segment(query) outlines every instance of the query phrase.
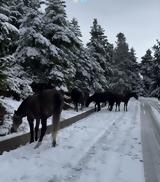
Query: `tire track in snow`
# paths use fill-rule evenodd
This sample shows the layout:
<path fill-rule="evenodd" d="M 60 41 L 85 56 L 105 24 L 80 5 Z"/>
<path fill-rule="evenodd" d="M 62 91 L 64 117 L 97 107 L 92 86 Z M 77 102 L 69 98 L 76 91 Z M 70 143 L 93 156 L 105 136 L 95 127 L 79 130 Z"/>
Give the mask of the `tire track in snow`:
<path fill-rule="evenodd" d="M 112 147 L 107 144 L 117 143 L 116 144 L 117 147 L 112 149 L 113 151 L 114 152 L 123 153 L 124 151 L 125 146 L 127 142 L 127 137 L 125 136 L 129 136 L 131 132 L 131 131 L 136 123 L 135 120 L 136 120 L 137 106 L 136 106 L 133 113 L 132 114 L 131 123 L 132 121 L 133 125 L 127 125 L 126 122 L 128 122 L 128 117 L 129 113 L 128 112 L 122 113 L 122 115 L 115 119 L 113 123 L 108 127 L 104 128 L 104 129 L 96 138 L 92 144 L 92 145 L 89 146 L 86 151 L 80 159 L 73 164 L 72 165 L 69 175 L 63 180 L 66 182 L 74 182 L 79 179 L 81 174 L 85 171 L 86 171 L 88 167 L 88 163 L 93 159 L 97 152 L 97 150 L 103 150 L 106 154 L 107 152 L 105 151 L 107 151 Z M 116 175 L 117 177 L 120 172 L 120 170 L 119 165 L 114 167 L 116 167 Z M 125 130 L 124 129 L 124 125 L 126 125 L 126 129 L 125 127 L 126 132 L 123 133 L 123 135 L 122 137 L 122 133 L 118 133 L 117 131 Z M 141 159 L 134 155 L 135 159 L 138 158 L 139 161 Z M 119 140 L 119 136 L 120 137 L 125 140 Z M 102 156 L 102 164 L 103 162 L 103 158 L 107 156 Z M 131 155 L 130 153 L 126 154 L 126 155 L 130 156 Z"/>
<path fill-rule="evenodd" d="M 146 182 L 159 182 L 160 180 L 160 176 L 159 172 L 160 166 L 160 140 L 159 138 L 160 134 L 159 127 L 157 127 L 157 125 L 152 113 L 151 107 L 154 107 L 159 113 L 158 108 L 155 107 L 154 101 L 148 101 L 145 99 L 144 101 L 143 99 L 144 106 L 143 104 L 142 110 L 146 110 L 146 114 L 144 116 L 143 112 L 141 112 L 142 124 L 142 139 L 143 147 L 144 165 L 144 170 L 145 174 Z"/>

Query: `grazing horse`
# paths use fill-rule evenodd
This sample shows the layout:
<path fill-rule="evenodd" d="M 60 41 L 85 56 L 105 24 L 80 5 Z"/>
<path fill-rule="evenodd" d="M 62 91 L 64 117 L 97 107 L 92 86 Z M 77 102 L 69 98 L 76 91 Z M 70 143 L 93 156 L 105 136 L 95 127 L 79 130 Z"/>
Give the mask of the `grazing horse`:
<path fill-rule="evenodd" d="M 128 103 L 131 97 L 135 97 L 133 98 L 138 99 L 138 96 L 136 92 L 127 92 L 123 94 L 113 94 L 115 95 L 116 109 L 117 111 L 117 106 L 119 111 L 120 111 L 120 103 L 123 102 L 124 102 L 124 111 L 127 111 L 128 110 L 127 105 L 128 107 Z"/>
<path fill-rule="evenodd" d="M 81 106 L 81 111 L 84 105 L 84 94 L 81 90 L 77 88 L 73 88 L 71 91 L 71 98 L 73 102 L 75 111 L 79 112 L 78 111 L 78 104 L 82 105 Z"/>
<path fill-rule="evenodd" d="M 18 127 L 22 122 L 22 118 L 27 116 L 27 118 L 30 128 L 30 143 L 34 142 L 34 139 L 39 141 L 38 142 L 36 146 L 40 146 L 41 143 L 45 134 L 47 127 L 47 120 L 50 116 L 54 117 L 52 119 L 53 128 L 52 135 L 53 140 L 51 145 L 55 147 L 56 143 L 56 136 L 58 131 L 60 118 L 61 113 L 63 106 L 63 97 L 57 90 L 53 89 L 43 90 L 40 94 L 36 94 L 28 97 L 22 102 L 17 111 L 15 111 L 13 118 L 13 123 L 11 128 L 11 132 L 16 132 Z M 39 140 L 38 140 L 38 136 L 39 124 L 41 120 L 42 127 L 40 136 Z M 35 120 L 36 118 L 35 137 L 34 136 L 34 118 Z"/>

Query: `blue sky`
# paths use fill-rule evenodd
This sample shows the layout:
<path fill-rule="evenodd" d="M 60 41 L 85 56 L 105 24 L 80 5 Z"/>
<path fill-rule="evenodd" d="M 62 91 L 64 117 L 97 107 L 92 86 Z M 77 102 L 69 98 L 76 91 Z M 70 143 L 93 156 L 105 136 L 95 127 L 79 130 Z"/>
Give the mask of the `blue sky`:
<path fill-rule="evenodd" d="M 89 33 L 90 31 L 90 27 L 93 21 L 93 18 L 97 18 L 101 26 L 105 29 L 108 39 L 111 43 L 115 43 L 117 33 L 122 32 L 125 34 L 128 43 L 130 47 L 134 47 L 139 58 L 143 56 L 148 48 L 150 48 L 156 43 L 156 39 L 160 39 L 160 20 L 159 22 L 160 14 L 160 0 L 66 0 L 67 9 L 67 15 L 69 19 L 74 17 L 78 19 L 81 30 L 83 35 L 82 39 L 84 43 L 88 42 L 90 37 Z"/>

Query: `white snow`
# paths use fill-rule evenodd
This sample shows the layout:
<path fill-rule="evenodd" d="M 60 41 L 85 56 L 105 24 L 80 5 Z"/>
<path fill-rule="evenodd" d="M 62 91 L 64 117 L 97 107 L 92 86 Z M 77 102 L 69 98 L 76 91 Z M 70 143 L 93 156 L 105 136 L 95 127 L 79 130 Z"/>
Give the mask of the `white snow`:
<path fill-rule="evenodd" d="M 1 166 L 0 170 L 1 182 L 46 182 L 117 182 L 144 182 L 142 151 L 140 129 L 140 106 L 138 101 L 130 101 L 129 105 L 128 112 L 123 111 L 119 112 L 114 111 L 110 112 L 105 108 L 101 111 L 90 116 L 60 131 L 58 135 L 58 145 L 55 149 L 51 147 L 51 136 L 49 135 L 44 138 L 43 143 L 38 149 L 34 149 L 35 144 L 28 144 L 15 150 L 9 152 L 5 152 L 0 157 L 0 162 Z"/>
<path fill-rule="evenodd" d="M 5 23 L 2 23 L 3 27 L 6 31 L 7 34 L 9 34 L 9 32 L 12 32 L 18 35 L 19 34 L 19 30 L 14 26 L 11 24 L 7 22 L 3 22 Z"/>
<path fill-rule="evenodd" d="M 9 21 L 9 18 L 5 15 L 0 13 L 0 21 L 7 22 Z"/>
<path fill-rule="evenodd" d="M 26 53 L 27 57 L 33 57 L 33 58 L 39 55 L 39 53 L 36 48 L 28 47 L 26 47 Z"/>

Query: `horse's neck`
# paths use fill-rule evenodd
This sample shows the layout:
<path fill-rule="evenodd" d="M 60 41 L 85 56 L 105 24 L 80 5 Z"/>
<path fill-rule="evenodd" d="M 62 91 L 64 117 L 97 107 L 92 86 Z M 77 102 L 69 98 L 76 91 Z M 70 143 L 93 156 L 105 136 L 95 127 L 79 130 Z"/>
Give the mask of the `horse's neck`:
<path fill-rule="evenodd" d="M 123 98 L 128 101 L 132 96 L 129 94 L 128 94 Z"/>
<path fill-rule="evenodd" d="M 131 93 L 127 95 L 128 100 L 132 97 L 133 97 L 135 96 Z"/>
<path fill-rule="evenodd" d="M 24 100 L 19 107 L 17 111 L 17 114 L 23 117 L 27 116 L 26 115 L 26 110 L 27 106 L 26 108 L 27 103 L 26 100 Z"/>

